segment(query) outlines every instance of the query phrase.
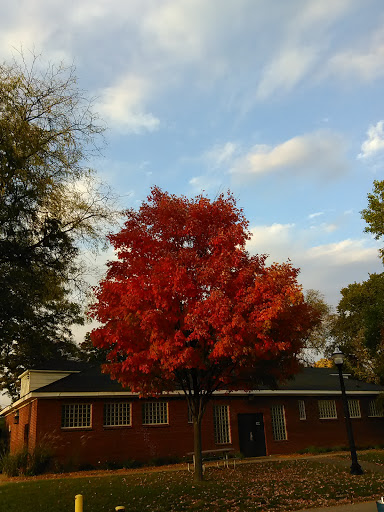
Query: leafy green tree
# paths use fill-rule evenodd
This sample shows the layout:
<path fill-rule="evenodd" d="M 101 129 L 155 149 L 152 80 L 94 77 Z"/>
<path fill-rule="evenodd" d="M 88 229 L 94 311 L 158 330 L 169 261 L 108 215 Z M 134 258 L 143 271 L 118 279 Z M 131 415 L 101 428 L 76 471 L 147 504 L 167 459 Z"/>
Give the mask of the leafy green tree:
<path fill-rule="evenodd" d="M 43 66 L 40 58 L 33 57 L 28 65 L 22 55 L 20 60 L 0 65 L 0 388 L 7 389 L 12 396 L 16 395 L 16 378 L 26 367 L 55 357 L 75 355 L 77 351 L 72 339 L 70 325 L 83 323 L 82 309 L 74 294 L 83 288 L 81 249 L 90 245 L 96 248 L 107 224 L 116 217 L 111 193 L 96 178 L 94 173 L 86 165 L 87 159 L 98 149 L 96 143 L 103 130 L 92 110 L 91 105 L 77 85 L 73 68 L 60 65 Z"/>
<path fill-rule="evenodd" d="M 384 382 L 384 273 L 379 274 L 371 274 L 368 280 L 361 283 L 354 283 L 341 290 L 342 297 L 337 308 L 338 314 L 333 331 L 335 343 L 347 356 L 347 367 L 357 377 L 372 382 Z"/>
<path fill-rule="evenodd" d="M 367 224 L 365 231 L 374 234 L 377 241 L 384 236 L 384 180 L 379 181 L 375 180 L 373 184 L 373 192 L 368 195 L 368 207 L 361 212 L 362 217 Z M 384 249 L 380 249 L 379 253 L 382 260 L 384 263 Z"/>
<path fill-rule="evenodd" d="M 83 342 L 80 343 L 79 348 L 79 352 L 78 357 L 83 361 L 93 364 L 105 364 L 107 361 L 108 350 L 104 348 L 95 347 L 88 332 L 84 338 Z"/>

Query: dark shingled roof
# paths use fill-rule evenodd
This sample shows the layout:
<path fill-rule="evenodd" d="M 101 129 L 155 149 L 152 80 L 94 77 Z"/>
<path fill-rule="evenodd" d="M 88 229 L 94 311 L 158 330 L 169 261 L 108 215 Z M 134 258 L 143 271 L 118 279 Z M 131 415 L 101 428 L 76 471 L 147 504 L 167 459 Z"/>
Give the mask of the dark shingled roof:
<path fill-rule="evenodd" d="M 63 371 L 81 371 L 85 370 L 89 367 L 89 363 L 83 361 L 62 359 L 57 359 L 39 363 L 28 369 L 31 370 L 42 370 Z"/>
<path fill-rule="evenodd" d="M 75 373 L 42 387 L 34 391 L 43 392 L 109 392 L 128 391 L 127 389 L 122 387 L 118 382 L 111 379 L 108 374 L 102 374 L 100 366 L 90 366 L 89 363 L 87 369 L 79 373 Z"/>
<path fill-rule="evenodd" d="M 296 375 L 293 379 L 280 386 L 280 389 L 285 390 L 292 390 L 335 391 L 340 391 L 338 370 L 335 368 L 304 368 L 301 372 Z M 353 379 L 345 373 L 344 380 L 346 391 L 370 391 L 375 392 L 380 391 L 384 391 L 384 387 L 374 384 L 367 383 Z"/>
<path fill-rule="evenodd" d="M 86 369 L 79 373 L 75 373 L 36 390 L 33 392 L 111 392 L 128 391 L 128 389 L 123 387 L 116 381 L 111 380 L 108 374 L 102 374 L 99 366 L 91 366 L 88 364 Z M 289 391 L 335 391 L 340 391 L 338 374 L 336 369 L 328 368 L 305 368 L 293 378 L 282 385 L 278 388 L 286 392 Z M 345 386 L 347 391 L 371 391 L 373 392 L 384 391 L 383 387 L 375 384 L 371 384 L 345 377 Z M 259 389 L 268 389 L 264 387 Z"/>

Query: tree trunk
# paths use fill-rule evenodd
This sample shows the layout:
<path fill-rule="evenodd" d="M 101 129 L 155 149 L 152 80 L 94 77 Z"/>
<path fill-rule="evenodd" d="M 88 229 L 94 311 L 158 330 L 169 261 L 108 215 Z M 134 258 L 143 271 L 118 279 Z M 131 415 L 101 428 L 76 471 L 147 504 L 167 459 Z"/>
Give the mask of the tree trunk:
<path fill-rule="evenodd" d="M 197 418 L 195 417 L 193 418 L 194 430 L 194 460 L 195 464 L 194 471 L 194 481 L 199 482 L 203 481 L 202 452 L 201 454 L 202 449 L 201 436 L 201 415 L 199 414 Z"/>

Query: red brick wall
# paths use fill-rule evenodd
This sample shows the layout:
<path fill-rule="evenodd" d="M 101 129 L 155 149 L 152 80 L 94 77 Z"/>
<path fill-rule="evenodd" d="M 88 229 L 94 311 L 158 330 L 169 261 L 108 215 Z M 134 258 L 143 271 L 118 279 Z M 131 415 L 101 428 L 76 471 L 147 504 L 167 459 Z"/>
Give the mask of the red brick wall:
<path fill-rule="evenodd" d="M 141 402 L 136 399 L 131 401 L 132 405 L 132 427 L 103 427 L 103 410 L 104 400 L 100 399 L 92 401 L 92 429 L 61 429 L 61 406 L 65 403 L 86 403 L 86 400 L 39 400 L 39 421 L 38 426 L 39 438 L 50 442 L 54 447 L 60 460 L 71 459 L 73 463 L 90 463 L 94 465 L 108 461 L 126 461 L 130 459 L 145 461 L 153 457 L 178 456 L 183 456 L 187 453 L 193 451 L 193 426 L 188 424 L 187 407 L 185 401 L 168 399 L 169 407 L 169 425 L 142 425 L 142 417 Z M 211 428 L 205 429 L 203 436 L 203 447 L 211 445 L 213 440 L 213 423 L 207 418 L 206 424 L 211 423 Z"/>
<path fill-rule="evenodd" d="M 10 432 L 10 449 L 11 453 L 17 452 L 23 450 L 24 448 L 28 448 L 28 450 L 33 450 L 36 443 L 36 427 L 37 407 L 38 401 L 36 400 L 21 407 L 18 411 L 19 416 L 18 423 L 15 423 L 15 413 L 9 414 L 6 418 L 7 427 Z M 27 427 L 28 432 L 25 431 Z"/>
<path fill-rule="evenodd" d="M 24 424 L 30 422 L 29 447 L 34 447 L 35 441 L 51 444 L 54 448 L 59 461 L 80 464 L 88 463 L 96 466 L 105 462 L 123 462 L 131 459 L 144 461 L 154 457 L 177 456 L 181 457 L 193 451 L 193 425 L 188 423 L 187 405 L 185 401 L 180 399 L 168 399 L 169 407 L 169 425 L 148 426 L 142 425 L 141 400 L 132 399 L 132 427 L 103 427 L 103 405 L 106 400 L 100 398 L 91 400 L 40 399 L 20 409 L 19 425 L 13 425 L 13 413 L 6 417 L 11 427 L 11 450 L 16 451 L 23 446 Z M 233 395 L 214 399 L 209 405 L 203 420 L 202 433 L 202 444 L 203 450 L 218 448 L 214 440 L 213 415 L 212 408 L 213 404 L 225 404 L 230 406 L 231 431 L 232 443 L 228 446 L 239 452 L 239 444 L 237 414 L 242 413 L 262 413 L 264 418 L 267 454 L 293 453 L 311 446 L 347 446 L 347 441 L 343 413 L 340 399 L 336 399 L 338 419 L 319 420 L 318 399 L 329 399 L 329 396 L 307 397 L 289 397 L 279 398 L 269 397 L 241 398 Z M 384 418 L 368 418 L 368 397 L 360 397 L 362 419 L 352 419 L 356 444 L 362 446 L 384 444 Z M 92 403 L 92 427 L 88 429 L 61 429 L 61 408 L 63 403 Z M 272 434 L 270 407 L 274 404 L 284 404 L 288 437 L 287 441 L 274 441 Z M 299 420 L 298 398 L 305 400 L 307 420 Z"/>

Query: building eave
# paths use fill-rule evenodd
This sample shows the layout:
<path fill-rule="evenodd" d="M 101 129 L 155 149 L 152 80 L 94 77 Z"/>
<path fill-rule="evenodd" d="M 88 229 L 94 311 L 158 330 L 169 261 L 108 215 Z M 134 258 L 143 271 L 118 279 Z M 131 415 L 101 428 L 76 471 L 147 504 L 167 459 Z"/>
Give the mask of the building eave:
<path fill-rule="evenodd" d="M 4 408 L 0 411 L 0 416 L 5 416 L 10 413 L 24 406 L 31 401 L 39 397 L 37 396 L 33 396 L 33 392 L 31 392 L 9 405 Z"/>
<path fill-rule="evenodd" d="M 41 399 L 98 398 L 138 398 L 140 394 L 127 391 L 97 391 L 71 392 L 67 391 L 59 392 L 42 392 L 32 391 L 0 411 L 0 415 L 4 416 L 24 406 L 32 400 Z M 323 390 L 252 390 L 246 391 L 242 390 L 236 391 L 220 390 L 215 392 L 213 396 L 243 396 L 251 398 L 280 396 L 285 397 L 294 396 L 341 396 L 341 390 Z M 355 396 L 360 395 L 378 395 L 382 392 L 378 390 L 357 390 L 353 391 L 347 391 L 347 395 Z M 184 396 L 184 392 L 180 390 L 161 393 L 160 397 L 175 397 Z"/>
<path fill-rule="evenodd" d="M 19 379 L 23 378 L 26 374 L 37 373 L 64 373 L 69 375 L 70 374 L 80 373 L 80 370 L 49 370 L 41 369 L 43 370 L 35 369 L 26 369 L 22 374 L 18 376 L 18 380 Z"/>

